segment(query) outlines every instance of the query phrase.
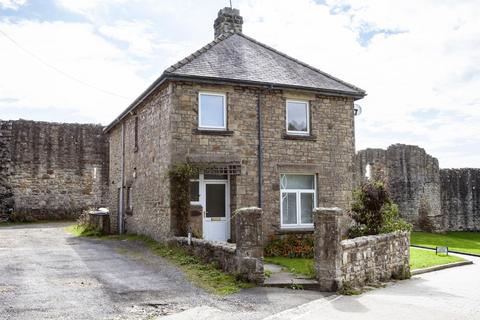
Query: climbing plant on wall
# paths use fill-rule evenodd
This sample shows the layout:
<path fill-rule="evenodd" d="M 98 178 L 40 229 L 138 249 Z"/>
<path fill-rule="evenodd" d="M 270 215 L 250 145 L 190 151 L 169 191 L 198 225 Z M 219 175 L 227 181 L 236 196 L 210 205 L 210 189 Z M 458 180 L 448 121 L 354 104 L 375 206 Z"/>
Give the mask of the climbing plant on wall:
<path fill-rule="evenodd" d="M 172 223 L 176 234 L 185 236 L 187 233 L 188 215 L 190 208 L 190 179 L 198 174 L 198 169 L 186 163 L 174 165 L 169 171 L 171 208 L 172 214 Z"/>

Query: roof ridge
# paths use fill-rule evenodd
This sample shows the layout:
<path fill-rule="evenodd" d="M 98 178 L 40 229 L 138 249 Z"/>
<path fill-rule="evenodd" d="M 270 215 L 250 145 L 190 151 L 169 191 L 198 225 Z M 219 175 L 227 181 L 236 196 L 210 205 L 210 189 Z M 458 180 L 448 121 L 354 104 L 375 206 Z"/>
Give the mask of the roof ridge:
<path fill-rule="evenodd" d="M 261 46 L 282 56 L 301 65 L 306 67 L 327 77 L 331 79 L 341 83 L 355 90 L 365 93 L 366 91 L 356 86 L 344 81 L 314 67 L 306 63 L 292 57 L 278 50 L 250 37 L 240 32 L 235 33 L 252 42 Z"/>
<path fill-rule="evenodd" d="M 164 73 L 171 73 L 175 71 L 184 66 L 202 54 L 217 44 L 235 34 L 234 32 L 229 32 L 227 33 L 221 34 L 221 35 L 201 48 L 197 50 L 188 56 L 167 68 L 168 69 L 165 69 Z"/>

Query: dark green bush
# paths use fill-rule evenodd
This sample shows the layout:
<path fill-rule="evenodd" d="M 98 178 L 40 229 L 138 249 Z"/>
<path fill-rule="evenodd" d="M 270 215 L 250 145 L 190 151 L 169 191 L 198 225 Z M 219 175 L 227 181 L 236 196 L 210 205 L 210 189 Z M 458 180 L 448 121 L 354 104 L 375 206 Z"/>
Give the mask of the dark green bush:
<path fill-rule="evenodd" d="M 372 180 L 364 183 L 359 189 L 354 192 L 354 200 L 350 214 L 355 223 L 349 230 L 349 237 L 352 238 L 368 235 L 374 235 L 382 233 L 387 233 L 395 231 L 411 231 L 412 226 L 399 217 L 398 206 L 392 202 L 384 181 L 380 180 Z"/>

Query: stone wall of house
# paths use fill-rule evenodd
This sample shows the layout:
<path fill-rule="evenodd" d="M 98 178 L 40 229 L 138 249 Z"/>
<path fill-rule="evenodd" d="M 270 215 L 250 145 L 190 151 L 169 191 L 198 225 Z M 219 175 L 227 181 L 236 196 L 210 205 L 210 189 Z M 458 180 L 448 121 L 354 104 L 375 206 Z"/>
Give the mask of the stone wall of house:
<path fill-rule="evenodd" d="M 410 277 L 409 254 L 410 237 L 409 232 L 400 232 L 362 237 L 342 241 L 342 231 L 341 222 L 344 212 L 338 208 L 316 208 L 314 212 L 315 230 L 314 236 L 315 240 L 315 266 L 316 274 L 321 291 L 335 291 L 351 287 L 361 287 L 369 283 L 393 279 L 404 279 Z"/>
<path fill-rule="evenodd" d="M 367 149 L 358 152 L 355 158 L 355 185 L 360 185 L 365 179 L 367 165 L 370 165 L 372 174 L 377 175 L 381 175 L 385 177 L 393 200 L 399 207 L 400 215 L 417 228 L 434 230 L 439 231 L 443 230 L 443 219 L 441 210 L 440 183 L 440 173 L 438 161 L 437 159 L 427 154 L 424 149 L 415 146 L 400 144 L 391 145 L 387 150 L 377 149 Z"/>
<path fill-rule="evenodd" d="M 269 90 L 223 85 L 209 85 L 181 82 L 174 84 L 172 101 L 174 105 L 172 119 L 172 162 L 210 163 L 214 164 L 237 163 L 241 164 L 241 174 L 234 177 L 231 181 L 231 212 L 240 207 L 258 205 L 258 161 L 257 104 L 259 98 L 262 117 L 263 178 L 262 182 L 263 196 L 262 208 L 264 212 L 263 225 L 265 241 L 270 235 L 286 232 L 280 227 L 280 173 L 292 173 L 317 174 L 317 204 L 324 206 L 335 204 L 344 208 L 350 207 L 351 199 L 354 148 L 353 99 L 329 97 L 306 93 L 300 93 L 278 90 Z M 202 91 L 224 93 L 227 97 L 227 134 L 215 134 L 196 130 L 198 125 L 198 94 Z M 312 136 L 308 139 L 295 139 L 285 135 L 286 99 L 298 99 L 310 101 Z M 234 235 L 232 227 L 232 239 Z"/>
<path fill-rule="evenodd" d="M 124 191 L 125 207 L 128 199 L 127 190 L 131 188 L 133 208 L 126 216 L 126 231 L 150 235 L 157 239 L 173 234 L 178 235 L 176 216 L 170 211 L 170 188 L 168 178 L 168 169 L 175 164 L 187 162 L 198 166 L 235 165 L 242 169 L 230 177 L 230 210 L 232 214 L 237 208 L 258 205 L 258 156 L 257 103 L 259 99 L 262 111 L 263 189 L 263 235 L 265 242 L 270 235 L 285 232 L 280 227 L 280 173 L 298 173 L 313 174 L 317 175 L 317 205 L 337 205 L 347 208 L 351 201 L 354 147 L 353 116 L 353 99 L 322 96 L 311 94 L 222 85 L 210 85 L 187 82 L 172 82 L 159 89 L 109 132 L 110 146 L 110 187 L 111 197 L 110 202 L 112 230 L 118 230 L 117 214 L 120 189 Z M 221 133 L 198 131 L 198 96 L 201 91 L 217 92 L 227 94 L 227 131 Z M 285 99 L 302 99 L 310 102 L 312 138 L 307 139 L 294 139 L 285 136 Z M 125 156 L 124 171 L 125 183 L 121 185 L 122 170 L 121 166 L 122 152 L 122 123 L 124 127 Z M 139 117 L 138 140 L 138 150 L 134 151 L 135 117 Z M 234 219 L 231 219 L 231 239 L 235 240 Z"/>
<path fill-rule="evenodd" d="M 2 194 L 1 209 L 25 214 L 35 219 L 69 218 L 78 216 L 81 211 L 89 207 L 106 205 L 108 168 L 107 141 L 103 133 L 103 127 L 99 125 L 50 123 L 21 120 L 17 121 L 0 121 L 0 190 Z"/>
<path fill-rule="evenodd" d="M 118 215 L 120 194 L 122 191 L 125 210 L 124 219 L 124 227 L 126 232 L 148 235 L 157 240 L 164 240 L 173 234 L 171 225 L 174 223 L 170 214 L 170 186 L 168 176 L 168 172 L 171 162 L 171 107 L 172 87 L 168 85 L 160 88 L 140 105 L 135 112 L 128 115 L 123 121 L 108 132 L 110 147 L 109 155 L 111 160 L 110 171 L 110 192 L 111 228 L 112 232 L 118 232 Z M 135 121 L 138 121 L 138 134 L 137 147 L 135 144 Z M 123 181 L 122 186 L 122 154 L 124 154 Z M 123 140 L 122 137 L 122 123 L 123 127 Z M 129 196 L 131 200 L 129 205 Z"/>
<path fill-rule="evenodd" d="M 465 169 L 440 169 L 441 194 L 442 216 L 443 216 L 445 229 L 452 231 L 480 231 L 480 169 L 465 168 Z"/>

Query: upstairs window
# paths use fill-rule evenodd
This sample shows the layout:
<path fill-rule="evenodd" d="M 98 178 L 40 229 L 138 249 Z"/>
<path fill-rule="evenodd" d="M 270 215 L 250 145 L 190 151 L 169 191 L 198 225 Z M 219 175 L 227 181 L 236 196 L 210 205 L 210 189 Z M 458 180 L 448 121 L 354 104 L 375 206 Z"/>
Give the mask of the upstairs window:
<path fill-rule="evenodd" d="M 207 93 L 199 93 L 199 129 L 210 130 L 226 130 L 226 98 L 225 94 Z"/>
<path fill-rule="evenodd" d="M 316 204 L 316 190 L 315 175 L 302 175 L 282 174 L 280 179 L 281 191 L 280 212 L 281 210 L 281 226 L 285 228 L 306 227 L 313 227 L 312 211 Z"/>
<path fill-rule="evenodd" d="M 286 129 L 288 134 L 299 135 L 310 135 L 309 120 L 309 106 L 308 102 L 302 101 L 287 100 L 286 105 Z"/>

